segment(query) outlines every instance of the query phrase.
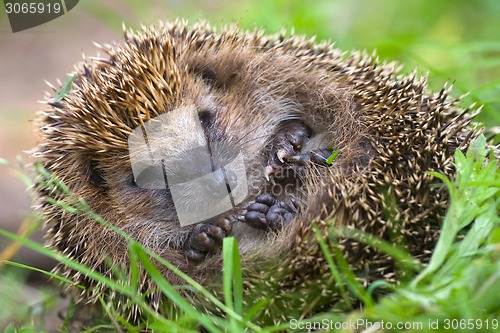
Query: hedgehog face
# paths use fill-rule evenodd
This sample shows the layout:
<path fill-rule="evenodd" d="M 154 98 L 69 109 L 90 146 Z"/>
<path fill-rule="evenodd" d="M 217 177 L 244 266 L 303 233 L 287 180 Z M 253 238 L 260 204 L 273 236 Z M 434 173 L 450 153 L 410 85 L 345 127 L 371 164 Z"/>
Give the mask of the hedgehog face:
<path fill-rule="evenodd" d="M 160 252 L 182 251 L 193 227 L 182 227 L 181 214 L 191 215 L 186 225 L 220 216 L 236 224 L 235 233 L 248 234 L 247 226 L 240 220 L 249 204 L 259 194 L 278 188 L 278 199 L 298 199 L 301 174 L 290 170 L 285 176 L 286 182 L 269 182 L 269 174 L 281 168 L 275 156 L 278 149 L 299 155 L 303 149 L 309 151 L 331 142 L 325 132 L 347 140 L 336 133 L 342 130 L 342 123 L 333 131 L 336 121 L 318 123 L 313 111 L 328 108 L 339 109 L 339 113 L 350 112 L 349 95 L 335 84 L 324 79 L 324 72 L 299 63 L 289 55 L 260 52 L 252 43 L 231 41 L 231 34 L 218 37 L 226 40 L 222 44 L 208 37 L 205 44 L 199 45 L 192 40 L 177 39 L 168 31 L 147 31 L 141 36 L 126 35 L 126 45 L 107 48 L 109 59 L 95 58 L 85 62 L 70 92 L 46 114 L 46 167 L 69 184 L 74 192 L 84 198 L 96 212 L 111 223 L 121 228 L 144 244 Z M 88 228 L 73 220 L 68 227 L 75 231 L 82 227 L 89 248 L 98 248 L 100 240 L 95 236 L 102 227 Z M 304 135 L 293 149 L 287 134 L 289 124 L 295 122 Z M 101 252 L 115 255 L 115 241 Z M 73 241 L 75 248 L 83 249 L 75 239 L 64 243 L 66 248 Z M 265 233 L 252 231 L 260 241 Z M 50 211 L 60 219 L 64 219 L 61 212 Z M 302 121 L 304 113 L 309 113 L 309 121 Z M 308 127 L 320 123 L 313 131 Z"/>
<path fill-rule="evenodd" d="M 248 226 L 240 220 L 247 211 L 247 207 L 259 194 L 272 192 L 276 199 L 297 202 L 304 199 L 301 190 L 303 169 L 310 157 L 302 158 L 301 154 L 327 146 L 337 147 L 355 145 L 361 128 L 359 120 L 351 116 L 355 112 L 348 89 L 329 79 L 324 69 L 304 62 L 298 62 L 296 57 L 283 52 L 265 52 L 252 40 L 238 40 L 236 31 L 218 35 L 206 33 L 203 43 L 199 43 L 200 36 L 180 36 L 176 31 L 145 30 L 141 35 L 126 34 L 126 45 L 104 48 L 109 58 L 93 58 L 84 63 L 71 90 L 46 116 L 45 167 L 71 185 L 73 191 L 84 198 L 96 212 L 111 223 L 123 229 L 144 244 L 160 252 L 177 251 L 181 254 L 193 226 L 182 227 L 181 212 L 197 215 L 184 224 L 190 224 L 220 216 L 236 225 L 233 234 L 249 234 Z M 98 232 L 72 220 L 69 227 L 71 239 L 81 227 L 89 248 L 99 248 Z M 265 233 L 251 231 L 256 236 L 250 243 L 261 240 Z M 297 161 L 284 163 L 283 156 L 294 157 Z M 116 254 L 112 244 L 102 252 Z M 64 219 L 62 212 L 50 211 L 60 219 Z M 258 218 L 259 229 L 266 229 Z M 82 248 L 74 239 L 74 248 Z M 290 168 L 295 163 L 303 165 Z"/>

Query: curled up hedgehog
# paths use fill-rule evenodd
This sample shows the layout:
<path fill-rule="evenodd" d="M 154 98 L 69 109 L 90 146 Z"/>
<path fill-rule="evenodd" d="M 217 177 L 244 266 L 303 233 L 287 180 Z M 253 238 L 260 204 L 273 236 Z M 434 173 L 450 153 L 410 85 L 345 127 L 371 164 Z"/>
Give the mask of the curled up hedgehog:
<path fill-rule="evenodd" d="M 65 95 L 48 97 L 47 109 L 38 115 L 42 138 L 36 153 L 44 169 L 64 183 L 75 197 L 84 199 L 92 211 L 211 290 L 220 290 L 221 246 L 224 237 L 235 236 L 240 249 L 245 291 L 271 299 L 266 312 L 274 322 L 309 315 L 342 302 L 315 232 L 314 224 L 330 246 L 329 231 L 341 225 L 403 246 L 415 258 L 426 264 L 440 232 L 440 221 L 448 205 L 446 188 L 431 185 L 439 181 L 427 172 L 435 170 L 451 177 L 454 171 L 452 155 L 456 149 L 465 150 L 479 132 L 472 129 L 469 110 L 461 109 L 446 88 L 437 93 L 426 92 L 426 77 L 400 76 L 397 64 L 380 63 L 375 57 L 359 53 L 345 54 L 326 43 L 318 44 L 301 38 L 243 32 L 234 27 L 218 31 L 202 23 L 191 26 L 178 22 L 126 33 L 124 43 L 99 46 L 107 56 L 86 59 L 79 65 Z M 73 214 L 48 199 L 69 203 L 65 195 L 39 187 L 40 209 L 46 222 L 48 246 L 111 278 L 110 264 L 127 266 L 130 260 L 124 238 L 86 214 Z M 338 237 L 336 245 L 364 286 L 380 278 L 392 282 L 402 279 L 396 272 L 394 258 L 350 237 Z M 82 274 L 61 264 L 56 271 L 87 288 L 83 291 L 71 289 L 78 302 L 96 303 L 99 295 L 121 303 L 126 314 L 138 318 L 138 309 Z M 179 276 L 159 264 L 158 270 L 173 285 L 186 284 Z M 140 281 L 141 291 L 154 291 L 155 283 L 146 274 Z M 169 301 L 151 292 L 150 303 L 159 310 Z"/>

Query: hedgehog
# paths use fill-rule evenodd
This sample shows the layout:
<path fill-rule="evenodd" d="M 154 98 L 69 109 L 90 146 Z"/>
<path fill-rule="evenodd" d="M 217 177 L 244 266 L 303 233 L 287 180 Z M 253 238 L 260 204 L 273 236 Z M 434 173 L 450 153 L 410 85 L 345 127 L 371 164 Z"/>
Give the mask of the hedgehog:
<path fill-rule="evenodd" d="M 402 75 L 398 64 L 379 61 L 375 54 L 339 51 L 332 44 L 281 33 L 270 36 L 261 31 L 246 32 L 235 26 L 216 29 L 202 21 L 193 25 L 180 21 L 124 32 L 124 42 L 97 46 L 104 55 L 87 58 L 77 65 L 64 94 L 47 96 L 46 110 L 39 112 L 38 121 L 42 137 L 35 154 L 45 170 L 63 182 L 75 197 L 82 198 L 100 217 L 211 290 L 220 290 L 221 246 L 224 237 L 235 236 L 241 255 L 245 288 L 255 299 L 271 297 L 266 314 L 274 323 L 313 314 L 321 309 L 338 307 L 342 302 L 315 232 L 314 225 L 330 247 L 337 246 L 364 287 L 379 279 L 394 282 L 406 278 L 397 273 L 394 258 L 354 238 L 340 235 L 333 245 L 331 230 L 344 226 L 402 246 L 417 260 L 426 264 L 440 233 L 440 222 L 449 203 L 446 191 L 428 171 L 437 171 L 451 177 L 454 173 L 453 154 L 456 149 L 464 150 L 479 133 L 471 124 L 473 107 L 460 108 L 459 99 L 449 97 L 451 88 L 446 86 L 436 94 L 428 91 L 425 77 L 415 73 Z M 53 201 L 69 203 L 67 195 L 38 187 L 39 207 L 47 228 L 47 246 L 113 279 L 109 264 L 128 266 L 129 260 L 126 240 L 87 214 L 74 215 Z M 96 303 L 100 294 L 114 301 L 119 297 L 82 274 L 61 264 L 55 271 L 87 289 L 70 291 L 78 302 Z M 176 286 L 184 281 L 165 267 L 158 267 L 165 278 Z M 151 304 L 159 309 L 169 301 L 151 292 Z M 154 282 L 145 275 L 140 285 L 142 291 L 154 291 Z M 137 310 L 123 305 L 129 315 L 137 316 Z"/>

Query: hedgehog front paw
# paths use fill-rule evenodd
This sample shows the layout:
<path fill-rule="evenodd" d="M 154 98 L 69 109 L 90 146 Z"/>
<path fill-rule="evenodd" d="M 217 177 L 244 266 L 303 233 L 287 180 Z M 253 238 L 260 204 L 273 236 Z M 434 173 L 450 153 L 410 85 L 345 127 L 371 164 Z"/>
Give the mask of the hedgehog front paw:
<path fill-rule="evenodd" d="M 257 196 L 254 202 L 248 206 L 244 219 L 245 223 L 257 229 L 268 230 L 274 230 L 272 231 L 280 230 L 285 226 L 289 224 L 293 217 L 296 211 L 295 207 L 292 207 L 284 202 L 277 200 L 270 195 L 266 194 L 262 194 Z"/>
<path fill-rule="evenodd" d="M 276 164 L 281 163 L 282 165 L 285 161 L 298 153 L 304 144 L 310 137 L 312 133 L 309 127 L 299 120 L 287 122 L 278 133 L 273 143 L 273 147 L 270 158 L 270 162 Z"/>
<path fill-rule="evenodd" d="M 292 121 L 286 122 L 277 134 L 272 144 L 269 157 L 269 163 L 265 171 L 265 175 L 268 181 L 269 179 L 269 175 L 272 174 L 278 175 L 280 171 L 284 171 L 283 167 L 287 160 L 299 153 L 303 145 L 309 138 L 311 134 L 311 129 L 302 122 L 298 120 L 294 120 Z"/>
<path fill-rule="evenodd" d="M 276 180 L 292 178 L 297 174 L 301 174 L 308 163 L 313 163 L 319 165 L 328 165 L 330 156 L 332 155 L 333 149 L 329 148 L 316 149 L 305 153 L 301 153 L 302 146 L 309 140 L 312 133 L 311 129 L 301 121 L 295 120 L 286 123 L 278 133 L 275 138 L 272 145 L 269 158 L 269 162 L 264 171 L 265 176 L 268 181 L 271 173 Z"/>
<path fill-rule="evenodd" d="M 223 239 L 231 233 L 232 227 L 232 223 L 228 220 L 224 218 L 220 218 L 214 221 L 197 224 L 189 236 L 185 244 L 184 253 L 188 260 L 196 264 L 202 262 L 208 253 L 217 251 L 221 247 Z"/>

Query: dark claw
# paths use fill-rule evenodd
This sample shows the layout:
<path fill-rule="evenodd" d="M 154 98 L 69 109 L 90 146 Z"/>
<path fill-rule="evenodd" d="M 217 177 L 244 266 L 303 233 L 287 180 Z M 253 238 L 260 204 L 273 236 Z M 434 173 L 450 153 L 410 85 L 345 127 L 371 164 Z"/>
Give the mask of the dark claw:
<path fill-rule="evenodd" d="M 261 194 L 256 197 L 255 201 L 259 203 L 264 204 L 268 206 L 271 206 L 275 204 L 276 203 L 276 199 L 270 195 L 266 194 Z"/>
<path fill-rule="evenodd" d="M 195 249 L 189 249 L 185 251 L 185 254 L 189 261 L 193 262 L 194 263 L 199 263 L 203 261 L 206 255 L 206 253 L 204 253 Z"/>
<path fill-rule="evenodd" d="M 232 224 L 228 219 L 224 218 L 219 218 L 213 223 L 223 229 L 225 231 L 226 235 L 229 235 L 231 233 L 232 229 Z"/>
<path fill-rule="evenodd" d="M 314 163 L 322 165 L 327 165 L 328 158 L 332 155 L 333 151 L 333 149 L 325 148 L 327 149 L 320 149 L 310 152 L 314 155 L 311 157 L 311 161 Z"/>
<path fill-rule="evenodd" d="M 253 211 L 248 211 L 246 215 L 245 216 L 245 222 L 247 223 L 254 228 L 263 230 L 267 229 L 267 225 L 266 221 L 265 214 L 259 212 Z"/>
<path fill-rule="evenodd" d="M 260 212 L 265 214 L 266 213 L 269 211 L 269 207 L 268 205 L 257 202 L 255 202 L 248 206 L 248 210 Z"/>
<path fill-rule="evenodd" d="M 300 128 L 297 128 L 298 132 L 292 133 L 288 133 L 286 136 L 288 140 L 292 145 L 295 149 L 300 149 L 306 140 L 307 139 L 309 138 L 310 134 L 310 130 L 304 125 L 300 126 L 299 124 Z"/>

